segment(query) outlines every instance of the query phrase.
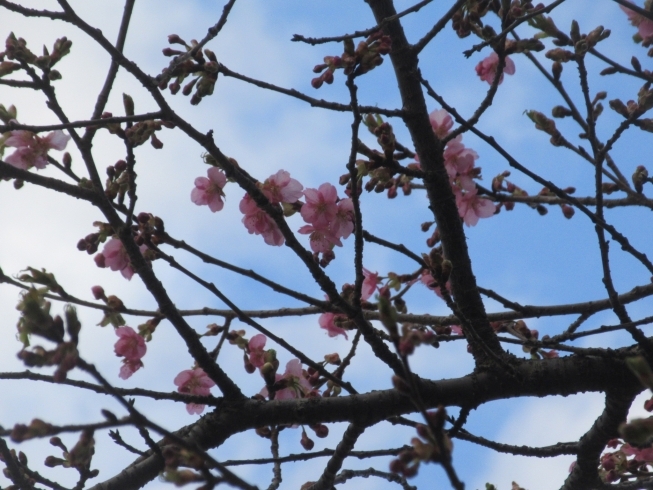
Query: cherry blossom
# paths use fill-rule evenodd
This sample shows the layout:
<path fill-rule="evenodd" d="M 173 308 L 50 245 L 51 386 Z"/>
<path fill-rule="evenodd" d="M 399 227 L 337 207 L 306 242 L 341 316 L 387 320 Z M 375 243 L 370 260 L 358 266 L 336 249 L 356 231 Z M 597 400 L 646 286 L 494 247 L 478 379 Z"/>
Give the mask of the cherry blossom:
<path fill-rule="evenodd" d="M 438 297 L 442 298 L 442 293 L 439 285 L 437 282 L 429 272 L 423 271 L 420 280 L 426 287 L 434 291 Z M 445 289 L 451 294 L 451 284 L 448 280 L 445 285 Z"/>
<path fill-rule="evenodd" d="M 21 130 L 16 130 L 11 132 L 9 137 L 5 142 L 5 146 L 10 147 L 15 147 L 16 151 L 5 159 L 5 162 L 23 170 L 27 170 L 34 166 L 38 169 L 43 169 L 47 164 L 47 152 L 52 149 L 60 151 L 65 149 L 70 137 L 60 130 L 54 131 L 43 137 L 41 137 L 29 131 Z"/>
<path fill-rule="evenodd" d="M 123 276 L 124 277 L 129 280 L 133 277 L 134 271 L 129 260 L 127 253 L 121 241 L 116 238 L 112 238 L 104 244 L 103 251 L 95 256 L 95 261 L 98 266 L 103 268 L 108 267 L 114 271 L 120 271 Z M 147 246 L 143 244 L 140 248 L 141 253 L 147 250 Z"/>
<path fill-rule="evenodd" d="M 330 337 L 334 337 L 338 335 L 343 335 L 347 340 L 348 338 L 346 331 L 342 328 L 336 325 L 336 319 L 343 318 L 343 315 L 338 315 L 330 312 L 326 312 L 319 316 L 318 322 L 321 328 L 325 329 Z"/>
<path fill-rule="evenodd" d="M 628 19 L 632 25 L 638 28 L 638 34 L 643 40 L 647 40 L 653 36 L 653 21 L 645 17 L 631 9 L 620 4 L 620 8 L 625 12 L 628 17 Z M 626 0 L 631 4 L 630 0 Z"/>
<path fill-rule="evenodd" d="M 337 237 L 347 239 L 354 229 L 353 217 L 354 213 L 353 203 L 350 198 L 346 198 L 338 201 L 336 214 L 329 227 L 332 234 Z"/>
<path fill-rule="evenodd" d="M 264 355 L 265 357 L 265 352 L 264 348 L 267 340 L 266 336 L 262 334 L 257 334 L 250 339 L 248 343 L 248 349 L 249 359 L 252 365 L 260 368 L 265 362 Z"/>
<path fill-rule="evenodd" d="M 304 193 L 306 201 L 301 210 L 302 217 L 309 224 L 301 227 L 298 233 L 310 235 L 310 248 L 316 253 L 321 253 L 325 254 L 331 252 L 334 246 L 343 246 L 339 238 L 347 238 L 353 231 L 353 203 L 349 197 L 338 201 L 337 190 L 331 184 L 325 183 L 317 189 L 307 189 Z"/>
<path fill-rule="evenodd" d="M 137 370 L 144 366 L 141 360 L 132 360 L 124 359 L 123 364 L 120 369 L 119 374 L 120 379 L 127 379 L 133 375 Z"/>
<path fill-rule="evenodd" d="M 308 395 L 313 389 L 303 373 L 301 366 L 301 361 L 298 359 L 292 359 L 287 363 L 285 371 L 283 375 L 275 374 L 275 384 L 280 383 L 282 380 L 285 387 L 276 391 L 275 396 L 275 400 L 285 400 L 297 398 L 302 398 Z M 260 394 L 268 398 L 269 395 L 267 387 L 264 387 Z"/>
<path fill-rule="evenodd" d="M 628 456 L 634 456 L 634 459 L 641 461 L 649 462 L 649 463 L 653 462 L 653 447 L 649 447 L 641 448 L 634 447 L 627 443 L 621 447 L 621 451 Z"/>
<path fill-rule="evenodd" d="M 461 217 L 467 226 L 475 226 L 478 222 L 479 218 L 486 218 L 494 215 L 496 211 L 496 205 L 489 200 L 478 196 L 475 188 L 474 191 L 469 191 L 464 194 L 456 194 L 456 203 L 458 207 L 460 217 Z"/>
<path fill-rule="evenodd" d="M 210 393 L 210 388 L 215 386 L 215 382 L 209 378 L 202 368 L 196 368 L 189 370 L 185 370 L 181 372 L 175 377 L 173 382 L 178 388 L 177 392 L 188 394 L 202 396 L 208 396 Z M 189 414 L 199 414 L 203 412 L 205 408 L 204 404 L 189 403 L 185 406 Z"/>
<path fill-rule="evenodd" d="M 257 234 L 262 235 L 266 244 L 276 246 L 281 246 L 285 242 L 285 238 L 272 218 L 266 212 L 259 208 L 249 194 L 246 194 L 241 201 L 239 207 L 240 211 L 245 215 L 242 220 L 243 223 L 250 234 Z"/>
<path fill-rule="evenodd" d="M 462 135 L 459 135 L 458 137 L 448 142 L 444 152 L 445 166 L 452 185 L 457 178 L 457 182 L 461 188 L 470 191 L 475 189 L 475 185 L 473 181 L 473 171 L 475 167 L 475 162 L 478 158 L 478 154 L 474 150 L 465 147 L 462 141 Z"/>
<path fill-rule="evenodd" d="M 294 203 L 302 196 L 303 185 L 296 180 L 291 178 L 289 172 L 280 169 L 277 173 L 269 177 L 264 183 L 261 188 L 262 191 L 272 204 L 287 203 Z"/>
<path fill-rule="evenodd" d="M 496 52 L 492 52 L 488 57 L 479 62 L 475 69 L 478 76 L 484 81 L 490 84 L 493 82 L 499 62 L 499 58 Z M 509 57 L 505 57 L 505 65 L 503 71 L 499 80 L 499 84 L 501 84 L 503 80 L 503 75 L 506 74 L 511 75 L 515 73 L 515 64 Z"/>
<path fill-rule="evenodd" d="M 429 119 L 434 132 L 436 136 L 440 139 L 442 139 L 447 136 L 450 132 L 453 125 L 453 119 L 449 113 L 444 109 L 438 109 L 440 110 L 435 110 L 429 114 Z"/>
<path fill-rule="evenodd" d="M 327 253 L 332 250 L 335 245 L 342 246 L 342 243 L 337 236 L 333 235 L 328 228 L 317 228 L 312 225 L 304 225 L 297 231 L 301 234 L 308 234 L 311 251 L 318 253 Z"/>
<path fill-rule="evenodd" d="M 115 329 L 116 335 L 118 335 L 119 339 L 114 346 L 114 350 L 117 356 L 124 357 L 129 360 L 136 360 L 140 359 L 145 355 L 147 348 L 144 338 L 137 333 L 134 329 L 128 326 L 123 326 Z"/>
<path fill-rule="evenodd" d="M 461 326 L 459 325 L 452 325 L 450 326 L 452 334 L 459 335 L 463 335 L 463 331 Z"/>
<path fill-rule="evenodd" d="M 191 201 L 197 205 L 208 205 L 210 210 L 214 212 L 220 211 L 224 205 L 223 199 L 224 194 L 222 190 L 226 184 L 227 180 L 226 176 L 219 168 L 211 167 L 207 172 L 208 177 L 199 177 L 194 180 L 195 187 L 191 193 Z"/>
<path fill-rule="evenodd" d="M 328 227 L 335 217 L 338 212 L 337 199 L 337 191 L 335 187 L 328 183 L 324 183 L 317 189 L 308 188 L 304 192 L 306 202 L 302 207 L 301 214 L 305 221 L 311 224 L 315 227 L 324 229 Z"/>
<path fill-rule="evenodd" d="M 378 278 L 379 274 L 371 272 L 367 269 L 363 268 L 364 279 L 362 284 L 361 297 L 362 301 L 367 301 L 374 293 L 376 291 L 379 280 Z"/>
<path fill-rule="evenodd" d="M 123 326 L 115 329 L 115 333 L 119 338 L 114 347 L 115 354 L 120 357 L 124 357 L 123 361 L 123 365 L 120 370 L 119 377 L 122 379 L 126 379 L 143 366 L 141 359 L 145 355 L 147 348 L 144 338 L 137 333 L 134 329 L 128 326 Z"/>

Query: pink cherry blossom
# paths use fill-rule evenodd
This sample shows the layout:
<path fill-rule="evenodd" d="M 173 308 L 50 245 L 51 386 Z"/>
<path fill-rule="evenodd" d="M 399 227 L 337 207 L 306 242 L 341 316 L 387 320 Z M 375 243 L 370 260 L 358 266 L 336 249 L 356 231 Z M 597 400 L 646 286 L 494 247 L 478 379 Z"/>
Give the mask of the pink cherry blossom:
<path fill-rule="evenodd" d="M 287 203 L 294 203 L 303 195 L 303 185 L 296 180 L 291 178 L 289 172 L 280 169 L 277 173 L 269 177 L 260 188 L 272 204 Z"/>
<path fill-rule="evenodd" d="M 327 253 L 331 251 L 335 245 L 342 246 L 342 242 L 326 228 L 317 228 L 312 225 L 304 225 L 297 231 L 301 234 L 308 234 L 311 250 L 316 253 Z"/>
<path fill-rule="evenodd" d="M 125 278 L 129 280 L 132 278 L 134 272 L 131 267 L 127 253 L 121 241 L 116 238 L 112 238 L 107 242 L 105 244 L 101 254 L 104 258 L 105 267 L 109 267 L 112 271 L 120 271 Z"/>
<path fill-rule="evenodd" d="M 649 463 L 653 462 L 653 447 L 639 448 L 634 447 L 627 443 L 621 447 L 621 451 L 628 456 L 634 455 L 636 460 L 641 461 L 649 462 Z"/>
<path fill-rule="evenodd" d="M 364 280 L 362 284 L 361 297 L 362 301 L 367 301 L 374 293 L 376 291 L 379 280 L 378 278 L 379 274 L 378 273 L 374 273 L 364 268 L 363 269 Z"/>
<path fill-rule="evenodd" d="M 272 218 L 266 212 L 259 208 L 249 194 L 246 194 L 241 201 L 239 207 L 240 211 L 245 215 L 242 221 L 250 234 L 258 234 L 263 236 L 265 243 L 276 246 L 281 246 L 285 242 L 285 238 Z"/>
<path fill-rule="evenodd" d="M 21 130 L 17 130 L 11 132 L 4 144 L 8 147 L 15 147 L 16 151 L 5 159 L 6 162 L 18 168 L 25 170 L 35 167 L 42 170 L 47 164 L 47 152 L 52 149 L 60 151 L 65 149 L 70 137 L 60 130 L 54 131 L 43 137 L 41 137 L 29 131 Z"/>
<path fill-rule="evenodd" d="M 114 350 L 117 356 L 125 357 L 128 360 L 134 361 L 139 360 L 145 355 L 147 348 L 144 338 L 140 335 L 132 328 L 128 326 L 124 326 L 114 329 L 119 338 L 114 346 Z"/>
<path fill-rule="evenodd" d="M 103 251 L 95 256 L 96 264 L 100 267 L 108 267 L 114 271 L 120 271 L 123 276 L 124 277 L 129 280 L 133 277 L 134 271 L 129 260 L 127 253 L 121 241 L 116 238 L 111 238 L 104 246 Z M 147 245 L 141 245 L 140 250 L 142 254 L 147 249 Z"/>
<path fill-rule="evenodd" d="M 202 368 L 196 368 L 191 370 L 185 370 L 181 372 L 175 377 L 173 382 L 178 388 L 177 392 L 188 394 L 202 396 L 209 396 L 211 387 L 215 386 L 215 382 L 209 378 Z M 203 404 L 190 403 L 185 406 L 189 414 L 201 414 L 206 406 Z"/>
<path fill-rule="evenodd" d="M 123 364 L 120 369 L 119 374 L 120 379 L 127 379 L 133 375 L 139 369 L 144 366 L 141 360 L 135 360 L 123 359 Z"/>
<path fill-rule="evenodd" d="M 275 392 L 275 400 L 284 400 L 298 398 L 302 398 L 308 395 L 313 389 L 309 382 L 305 377 L 301 365 L 300 359 L 292 359 L 287 363 L 284 375 L 276 374 L 275 379 L 277 383 L 283 379 L 288 386 Z M 260 393 L 260 394 L 268 398 L 269 394 L 267 388 L 265 386 Z"/>
<path fill-rule="evenodd" d="M 485 218 L 493 216 L 496 211 L 496 205 L 489 200 L 478 196 L 475 188 L 474 191 L 470 191 L 463 194 L 456 194 L 456 203 L 458 207 L 460 217 L 461 217 L 467 226 L 475 226 L 478 222 L 479 218 Z"/>
<path fill-rule="evenodd" d="M 348 338 L 347 334 L 344 329 L 336 325 L 336 320 L 344 317 L 343 315 L 339 315 L 329 312 L 321 314 L 318 321 L 321 328 L 325 329 L 330 337 L 334 337 L 338 335 L 343 335 L 347 340 Z"/>
<path fill-rule="evenodd" d="M 317 228 L 326 229 L 334 219 L 338 211 L 337 202 L 337 191 L 335 187 L 328 183 L 324 183 L 317 189 L 308 188 L 304 192 L 306 203 L 302 206 L 301 213 L 304 220 Z"/>
<path fill-rule="evenodd" d="M 353 231 L 354 227 L 353 218 L 354 214 L 353 201 L 349 198 L 341 199 L 337 204 L 337 209 L 336 214 L 330 225 L 330 229 L 332 234 L 337 237 L 347 239 Z"/>
<path fill-rule="evenodd" d="M 444 152 L 445 167 L 452 185 L 457 178 L 461 188 L 467 190 L 471 190 L 475 189 L 475 185 L 472 179 L 472 172 L 475 166 L 475 160 L 478 159 L 478 155 L 474 150 L 465 147 L 462 141 L 462 135 L 459 136 L 448 142 Z"/>
<path fill-rule="evenodd" d="M 492 52 L 488 57 L 479 62 L 475 69 L 478 76 L 484 81 L 490 84 L 493 82 L 499 62 L 499 58 L 496 52 Z M 515 73 L 515 64 L 509 57 L 505 57 L 505 65 L 498 84 L 501 84 L 503 80 L 503 75 L 506 74 L 511 75 Z"/>
<path fill-rule="evenodd" d="M 211 167 L 207 172 L 208 177 L 199 177 L 194 180 L 195 187 L 191 193 L 191 201 L 197 205 L 208 205 L 210 210 L 214 212 L 220 211 L 224 205 L 223 199 L 224 194 L 222 190 L 226 184 L 227 180 L 226 176 L 219 168 Z"/>
<path fill-rule="evenodd" d="M 641 38 L 645 40 L 649 38 L 653 37 L 653 21 L 639 14 L 633 10 L 620 4 L 620 8 L 627 14 L 628 18 L 632 25 L 638 28 L 638 33 Z"/>
<path fill-rule="evenodd" d="M 265 362 L 264 358 L 265 354 L 264 348 L 267 340 L 266 336 L 262 334 L 257 334 L 250 339 L 248 343 L 248 347 L 249 359 L 252 365 L 260 368 Z"/>
<path fill-rule="evenodd" d="M 438 297 L 442 298 L 442 293 L 440 287 L 437 282 L 429 272 L 423 271 L 420 279 L 422 283 L 430 289 L 434 291 Z M 451 294 L 451 284 L 448 280 L 445 285 L 445 289 Z"/>
<path fill-rule="evenodd" d="M 435 110 L 429 114 L 429 119 L 434 132 L 436 136 L 440 139 L 442 139 L 447 136 L 450 132 L 453 125 L 453 119 L 449 113 L 444 109 L 438 109 L 440 110 Z"/>
<path fill-rule="evenodd" d="M 139 369 L 144 366 L 141 360 L 145 354 L 147 349 L 144 338 L 138 334 L 135 330 L 128 326 L 124 326 L 114 329 L 119 338 L 114 347 L 114 351 L 117 356 L 124 357 L 122 366 L 119 373 L 120 379 L 127 379 Z"/>
<path fill-rule="evenodd" d="M 452 325 L 450 326 L 452 334 L 459 335 L 463 335 L 462 327 L 459 325 Z"/>

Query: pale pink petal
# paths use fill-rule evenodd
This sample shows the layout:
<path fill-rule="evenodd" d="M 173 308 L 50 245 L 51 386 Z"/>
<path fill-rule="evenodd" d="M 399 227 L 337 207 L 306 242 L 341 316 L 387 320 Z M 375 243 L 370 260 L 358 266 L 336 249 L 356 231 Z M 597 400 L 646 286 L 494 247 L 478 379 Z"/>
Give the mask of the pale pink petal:
<path fill-rule="evenodd" d="M 325 329 L 330 337 L 334 337 L 338 335 L 343 335 L 348 340 L 347 332 L 342 328 L 338 327 L 335 323 L 336 314 L 328 312 L 320 315 L 318 321 L 321 328 Z"/>
<path fill-rule="evenodd" d="M 438 109 L 440 110 L 435 110 L 429 114 L 429 119 L 434 132 L 439 139 L 442 139 L 448 135 L 453 125 L 453 119 L 449 113 L 444 109 Z"/>
<path fill-rule="evenodd" d="M 64 150 L 68 142 L 71 138 L 71 136 L 67 135 L 61 130 L 57 130 L 48 134 L 44 139 L 45 144 L 48 148 L 53 149 L 60 151 Z"/>
<path fill-rule="evenodd" d="M 200 414 L 204 411 L 205 407 L 206 406 L 202 404 L 188 403 L 190 404 L 186 404 L 186 409 L 188 413 L 192 415 L 195 414 Z"/>
<path fill-rule="evenodd" d="M 363 301 L 367 300 L 373 295 L 377 288 L 379 273 L 373 273 L 368 270 L 363 268 L 364 279 L 362 284 L 361 297 Z"/>

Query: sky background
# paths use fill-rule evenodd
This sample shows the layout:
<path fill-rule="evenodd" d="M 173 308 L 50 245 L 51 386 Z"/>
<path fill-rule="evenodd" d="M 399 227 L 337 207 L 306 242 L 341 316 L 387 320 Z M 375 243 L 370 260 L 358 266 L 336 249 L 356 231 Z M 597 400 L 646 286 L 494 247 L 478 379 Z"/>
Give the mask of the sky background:
<path fill-rule="evenodd" d="M 261 181 L 282 168 L 307 187 L 333 182 L 344 172 L 349 150 L 351 115 L 311 108 L 306 103 L 220 76 L 214 94 L 193 107 L 184 96 L 165 94 L 173 108 L 203 131 L 213 130 L 218 147 Z M 601 283 L 600 259 L 592 224 L 579 213 L 570 221 L 554 206 L 544 218 L 524 205 L 465 229 L 478 284 L 521 304 L 542 305 L 582 302 L 607 297 Z M 300 261 L 285 247 L 271 248 L 245 230 L 238 207 L 243 192 L 234 184 L 227 185 L 225 209 L 216 214 L 189 201 L 194 179 L 207 173 L 200 147 L 177 131 L 163 130 L 158 134 L 165 147 L 157 152 L 148 143 L 136 149 L 139 201 L 136 209 L 163 217 L 167 232 L 210 254 L 321 299 L 322 294 Z M 374 20 L 365 2 L 349 0 L 239 0 L 219 37 L 207 45 L 227 67 L 240 73 L 327 100 L 349 102 L 341 72 L 333 84 L 317 91 L 311 87 L 312 69 L 324 56 L 342 53 L 341 44 L 311 46 L 289 41 L 295 33 L 313 37 L 338 35 L 374 26 Z M 17 192 L 10 183 L 0 181 L 0 268 L 11 276 L 29 266 L 48 269 L 69 293 L 91 301 L 90 287 L 99 284 L 133 308 L 155 309 L 154 303 L 137 277 L 128 282 L 118 273 L 96 267 L 91 257 L 75 248 L 77 241 L 93 231 L 100 212 L 72 199 L 28 184 Z M 562 101 L 526 57 L 515 55 L 516 75 L 506 76 L 493 103 L 478 124 L 522 163 L 562 187 L 575 186 L 581 196 L 593 192 L 593 169 L 568 151 L 551 147 L 546 134 L 536 131 L 524 110 L 547 112 Z M 472 412 L 466 428 L 474 434 L 505 443 L 538 446 L 579 439 L 603 409 L 603 396 L 593 394 L 491 402 Z M 24 18 L 2 10 L 0 36 L 4 39 L 12 31 L 37 53 L 63 34 L 73 41 L 72 52 L 57 67 L 64 77 L 56 83 L 58 98 L 70 119 L 88 119 L 111 60 L 84 33 L 60 22 Z M 197 40 L 218 20 L 224 2 L 206 1 L 138 0 L 124 52 L 149 74 L 156 76 L 170 61 L 161 54 L 170 33 Z M 102 315 L 79 309 L 82 324 L 80 351 L 116 386 L 172 391 L 174 376 L 194 363 L 171 326 L 163 321 L 148 348 L 144 369 L 125 382 L 117 377 L 121 361 L 113 354 L 114 332 L 96 326 Z M 65 387 L 27 382 L 1 381 L 0 422 L 5 428 L 39 417 L 58 424 L 98 422 L 102 407 L 124 415 L 113 399 Z M 469 489 L 483 489 L 486 481 L 508 490 L 513 480 L 529 490 L 559 488 L 574 458 L 532 459 L 501 455 L 456 439 L 452 462 Z M 434 88 L 465 117 L 472 114 L 490 86 L 476 77 L 474 67 L 489 51 L 465 58 L 462 52 L 478 42 L 477 38 L 458 39 L 449 25 L 420 55 L 422 72 Z M 377 236 L 404 244 L 417 253 L 428 251 L 420 224 L 431 219 L 423 191 L 389 201 L 384 194 L 363 194 L 362 203 L 364 227 Z M 650 69 L 645 49 L 630 40 L 634 30 L 614 1 L 569 0 L 555 11 L 554 20 L 564 32 L 576 17 L 583 33 L 603 24 L 613 35 L 599 46 L 601 51 L 626 65 L 634 54 Z M 241 276 L 210 266 L 174 250 L 169 250 L 182 264 L 213 283 L 243 310 L 302 306 Z M 261 323 L 318 361 L 326 353 L 346 354 L 349 344 L 344 338 L 330 338 L 318 327 L 317 316 L 266 320 Z M 453 342 L 438 349 L 421 348 L 410 361 L 416 373 L 434 379 L 463 376 L 474 368 L 463 342 Z M 15 356 L 21 346 L 14 337 L 19 290 L 4 284 L 0 288 L 0 372 L 24 370 Z M 159 261 L 153 266 L 179 309 L 225 306 L 208 292 Z M 358 81 L 360 103 L 387 108 L 401 107 L 389 61 Z M 345 377 L 360 391 L 391 388 L 390 374 L 363 344 Z M 646 209 L 607 210 L 608 219 L 641 251 L 651 253 L 653 230 Z M 19 122 L 33 124 L 57 123 L 40 94 L 0 87 L 0 104 L 17 106 Z M 119 1 L 70 1 L 80 16 L 114 42 L 122 12 Z M 648 133 L 628 132 L 615 146 L 612 156 L 627 177 L 638 164 L 647 164 Z M 137 399 L 137 408 L 171 431 L 194 421 L 181 404 Z M 369 429 L 357 442 L 356 449 L 394 448 L 408 443 L 415 432 L 385 423 Z M 105 434 L 96 433 L 97 452 L 93 467 L 102 470 L 96 482 L 106 480 L 134 458 L 113 444 Z M 621 77 L 596 77 L 603 63 L 589 57 L 592 93 L 608 90 L 608 98 L 635 99 L 640 83 Z M 144 90 L 121 70 L 106 110 L 122 116 L 122 92 L 134 97 L 137 114 L 157 109 Z M 614 246 L 611 255 L 616 289 L 622 293 L 649 281 L 647 272 Z M 221 460 L 269 456 L 268 441 L 243 433 L 211 453 Z M 382 274 L 412 272 L 415 266 L 404 257 L 374 245 L 365 246 L 364 267 Z M 220 355 L 220 365 L 239 382 L 246 394 L 253 395 L 263 387 L 260 376 L 244 374 L 241 351 L 228 345 Z M 35 469 L 65 485 L 72 485 L 71 470 L 41 468 L 45 455 L 60 455 L 43 440 L 20 444 Z M 410 41 L 417 41 L 452 4 L 439 0 L 403 20 Z M 509 166 L 498 154 L 468 133 L 463 142 L 478 153 L 485 185 Z M 320 475 L 325 459 L 284 467 L 282 488 L 295 489 Z M 432 292 L 417 284 L 406 297 L 411 313 L 448 314 L 446 307 Z M 93 146 L 100 171 L 124 157 L 122 143 L 101 130 Z M 353 239 L 348 239 L 327 271 L 338 286 L 353 281 Z M 425 465 L 412 483 L 421 488 L 450 488 L 440 467 Z M 242 466 L 236 470 L 244 479 L 265 489 L 271 476 L 271 467 Z M 575 317 L 527 320 L 542 335 L 562 332 Z M 299 429 L 287 429 L 281 435 L 281 455 L 302 452 Z M 631 342 L 619 333 L 575 342 L 581 346 L 622 346 Z M 315 450 L 335 447 L 346 425 L 332 424 L 329 439 L 315 439 Z M 607 139 L 621 119 L 606 108 L 597 132 Z M 566 65 L 562 77 L 575 101 L 579 102 L 578 74 Z M 389 482 L 356 479 L 342 488 L 390 488 Z M 387 468 L 387 462 L 349 459 L 343 468 Z M 540 186 L 514 171 L 510 180 L 534 195 Z M 650 314 L 650 299 L 627 307 L 634 320 Z M 596 314 L 583 328 L 616 323 L 613 314 Z M 572 143 L 580 132 L 569 120 L 556 122 Z M 200 333 L 218 318 L 196 317 L 188 320 Z M 391 121 L 399 141 L 410 147 L 408 133 L 398 120 Z M 55 1 L 30 0 L 24 6 L 59 10 Z M 126 440 L 143 448 L 135 431 L 120 430 Z M 70 144 L 74 169 L 83 175 L 81 159 Z M 642 415 L 642 397 L 633 406 L 631 416 Z M 298 215 L 288 219 L 293 230 L 304 224 Z M 362 140 L 376 148 L 375 137 L 363 131 Z M 277 348 L 282 368 L 292 356 Z M 503 307 L 488 299 L 487 311 L 502 311 Z M 155 479 L 147 489 L 171 488 Z M 136 327 L 144 319 L 127 317 L 127 324 Z M 415 3 L 397 0 L 397 11 Z M 72 447 L 77 436 L 65 435 L 64 442 Z M 55 168 L 40 173 L 59 177 Z M 63 305 L 55 303 L 52 311 L 61 313 Z M 76 370 L 71 378 L 88 379 Z M 429 110 L 440 108 L 428 100 Z M 248 338 L 257 333 L 246 327 Z"/>

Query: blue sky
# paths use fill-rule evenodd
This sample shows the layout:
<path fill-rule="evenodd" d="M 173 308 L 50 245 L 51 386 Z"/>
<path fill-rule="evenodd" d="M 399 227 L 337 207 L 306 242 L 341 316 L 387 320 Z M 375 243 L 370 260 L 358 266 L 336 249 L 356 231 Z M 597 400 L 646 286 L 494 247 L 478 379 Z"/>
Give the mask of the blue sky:
<path fill-rule="evenodd" d="M 221 76 L 213 96 L 193 107 L 180 95 L 168 98 L 175 109 L 204 132 L 213 129 L 217 145 L 261 181 L 282 168 L 307 187 L 338 181 L 349 154 L 350 116 L 311 108 L 308 104 Z M 579 213 L 569 221 L 554 207 L 545 218 L 523 205 L 465 229 L 478 283 L 520 303 L 538 305 L 578 302 L 605 298 L 594 227 Z M 319 298 L 323 295 L 290 249 L 267 247 L 260 237 L 247 234 L 237 207 L 243 193 L 235 184 L 227 185 L 225 210 L 215 214 L 192 204 L 189 198 L 195 177 L 206 174 L 201 148 L 175 131 L 162 131 L 163 150 L 155 151 L 148 144 L 138 148 L 139 209 L 163 217 L 168 232 L 219 258 L 256 271 Z M 333 86 L 311 89 L 312 68 L 326 55 L 341 54 L 341 44 L 313 46 L 289 42 L 294 33 L 313 36 L 339 35 L 375 25 L 365 2 L 348 0 L 240 0 L 219 38 L 208 45 L 225 65 L 238 72 L 325 99 L 348 102 L 340 72 Z M 137 277 L 129 283 L 118 274 L 96 268 L 91 258 L 75 249 L 76 242 L 91 231 L 100 214 L 73 201 L 28 185 L 17 193 L 7 182 L 0 185 L 0 212 L 0 266 L 6 274 L 16 274 L 27 266 L 48 268 L 71 294 L 91 300 L 90 287 L 98 283 L 132 307 L 155 308 Z M 516 75 L 505 77 L 494 102 L 478 124 L 524 164 L 563 187 L 576 186 L 579 196 L 593 188 L 593 169 L 566 150 L 551 147 L 545 134 L 535 130 L 523 111 L 533 109 L 548 113 L 560 98 L 524 56 L 515 56 Z M 475 434 L 505 443 L 543 445 L 579 438 L 603 408 L 601 395 L 587 394 L 564 398 L 511 400 L 486 404 L 471 414 L 467 428 Z M 58 66 L 64 77 L 56 86 L 62 105 L 72 118 L 87 119 L 110 60 L 79 31 L 62 24 L 21 18 L 3 11 L 0 37 L 12 32 L 25 38 L 34 50 L 64 34 L 73 40 L 72 54 Z M 156 76 L 169 61 L 160 54 L 169 33 L 199 40 L 220 15 L 223 2 L 203 1 L 144 0 L 137 2 L 125 50 L 146 72 Z M 80 312 L 83 323 L 81 349 L 115 385 L 171 391 L 173 377 L 193 362 L 170 326 L 162 322 L 144 360 L 146 367 L 127 381 L 118 380 L 119 359 L 113 354 L 114 332 L 94 326 L 100 320 L 96 312 Z M 62 424 L 98 421 L 101 407 L 121 412 L 112 400 L 64 388 L 4 381 L 0 420 L 6 427 L 38 417 Z M 478 489 L 488 480 L 504 490 L 514 480 L 530 490 L 559 487 L 572 460 L 571 456 L 538 461 L 504 456 L 456 440 L 453 463 L 469 489 Z M 420 56 L 424 76 L 462 115 L 471 115 L 489 86 L 474 74 L 474 67 L 488 52 L 465 59 L 461 52 L 477 42 L 474 38 L 459 40 L 448 26 Z M 389 201 L 384 195 L 363 195 L 364 227 L 374 234 L 404 244 L 417 253 L 428 251 L 419 224 L 431 218 L 423 192 Z M 573 17 L 579 20 L 582 33 L 604 24 L 613 34 L 599 49 L 626 64 L 634 53 L 645 68 L 650 65 L 644 49 L 631 43 L 633 30 L 616 4 L 608 0 L 569 0 L 555 12 L 558 26 L 566 31 Z M 218 286 L 244 310 L 300 305 L 251 281 L 174 252 L 179 261 Z M 263 324 L 316 359 L 329 352 L 347 353 L 348 344 L 343 338 L 331 339 L 318 326 L 316 317 L 268 320 Z M 465 375 L 474 367 L 461 342 L 432 350 L 420 349 L 411 362 L 417 372 L 434 379 Z M 154 266 L 179 308 L 222 307 L 221 302 L 160 262 Z M 387 108 L 400 107 L 390 61 L 359 80 L 360 102 Z M 0 343 L 0 371 L 23 370 L 15 357 L 20 345 L 13 338 L 17 290 L 4 285 L 0 289 L 5 332 Z M 641 250 L 650 254 L 653 233 L 646 210 L 608 211 L 606 216 Z M 347 374 L 359 391 L 390 388 L 390 376 L 364 347 Z M 39 95 L 0 87 L 0 103 L 17 105 L 21 123 L 56 123 Z M 83 18 L 114 40 L 121 12 L 115 1 L 71 2 Z M 615 147 L 613 156 L 626 175 L 647 161 L 648 133 L 630 131 Z M 612 260 L 616 287 L 622 293 L 649 280 L 647 272 L 613 246 Z M 365 252 L 364 266 L 382 274 L 412 272 L 412 262 L 371 244 Z M 364 434 L 355 448 L 395 447 L 409 442 L 414 432 L 381 424 Z M 170 430 L 193 421 L 181 405 L 138 400 L 139 408 Z M 220 460 L 268 455 L 266 441 L 242 434 L 214 452 Z M 144 91 L 122 71 L 107 110 L 122 115 L 121 93 L 134 96 L 137 113 L 156 109 Z M 104 480 L 132 458 L 98 433 L 97 465 Z M 465 134 L 464 143 L 478 152 L 485 186 L 509 165 L 474 136 Z M 410 41 L 419 39 L 451 2 L 437 1 L 404 20 Z M 640 83 L 622 78 L 592 76 L 592 93 L 607 89 L 609 98 L 634 99 Z M 261 378 L 243 373 L 239 350 L 224 350 L 220 361 L 250 395 L 261 390 Z M 416 285 L 406 298 L 414 313 L 447 314 L 446 307 L 433 293 Z M 349 239 L 327 271 L 338 285 L 353 281 L 353 243 Z M 104 131 L 95 142 L 97 164 L 103 168 L 122 158 L 121 146 Z M 320 472 L 320 461 L 285 469 L 282 488 L 296 488 Z M 440 468 L 426 466 L 414 482 L 421 488 L 449 488 Z M 527 321 L 542 334 L 562 332 L 574 317 Z M 241 467 L 238 474 L 262 488 L 269 483 L 270 468 Z M 285 430 L 281 439 L 281 454 L 299 452 L 300 430 Z M 36 463 L 52 452 L 43 441 L 20 446 Z M 603 138 L 611 133 L 620 118 L 606 108 L 598 129 Z M 567 65 L 562 77 L 575 101 L 580 97 L 575 70 Z M 577 345 L 626 345 L 628 339 L 616 334 Z M 541 187 L 515 171 L 510 180 L 534 195 Z M 335 446 L 344 426 L 334 425 L 329 439 L 316 441 L 316 449 Z M 387 488 L 378 481 L 357 480 L 343 488 Z M 587 323 L 587 329 L 616 321 L 611 314 L 600 314 Z M 409 136 L 398 120 L 392 122 L 399 141 L 410 147 Z M 566 120 L 557 124 L 574 143 L 579 130 Z M 643 302 L 628 308 L 634 319 L 651 313 Z M 56 1 L 32 0 L 29 7 L 57 9 Z M 190 323 L 201 332 L 214 318 L 193 318 Z M 344 468 L 366 468 L 374 462 L 347 460 Z M 43 472 L 66 483 L 66 473 L 56 469 Z M 603 67 L 593 59 L 587 63 L 593 75 Z M 297 215 L 288 221 L 295 230 L 303 224 Z M 375 148 L 375 138 L 366 132 L 361 138 Z M 499 311 L 503 308 L 488 300 L 487 311 Z M 169 488 L 156 480 L 147 489 Z M 396 1 L 398 11 L 414 2 Z M 282 365 L 292 357 L 281 352 Z M 136 443 L 134 432 L 122 431 Z M 81 163 L 73 150 L 73 166 Z M 127 319 L 133 327 L 141 320 Z"/>

